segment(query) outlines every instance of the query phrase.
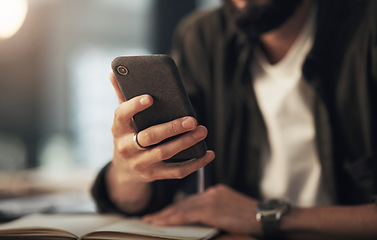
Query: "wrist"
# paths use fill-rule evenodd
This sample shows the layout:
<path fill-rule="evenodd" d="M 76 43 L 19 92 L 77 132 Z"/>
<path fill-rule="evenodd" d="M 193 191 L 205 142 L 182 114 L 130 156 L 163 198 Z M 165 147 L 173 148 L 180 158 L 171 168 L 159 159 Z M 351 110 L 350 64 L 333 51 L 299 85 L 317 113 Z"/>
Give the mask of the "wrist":
<path fill-rule="evenodd" d="M 138 209 L 143 207 L 149 200 L 151 193 L 151 188 L 150 184 L 145 182 L 135 181 L 129 178 L 123 177 L 121 176 L 127 174 L 123 173 L 123 175 L 112 163 L 108 169 L 105 176 L 106 180 L 107 189 L 109 197 L 113 203 L 122 209 L 127 208 L 127 210 L 132 209 Z"/>
<path fill-rule="evenodd" d="M 118 162 L 123 161 L 119 159 L 115 160 L 115 156 L 114 158 L 110 164 L 106 174 L 106 179 L 113 184 L 120 185 L 130 184 L 135 185 L 137 184 L 141 186 L 149 183 L 149 181 L 147 181 L 141 177 L 140 178 L 140 174 L 132 170 L 127 166 L 121 166 L 123 165 Z"/>

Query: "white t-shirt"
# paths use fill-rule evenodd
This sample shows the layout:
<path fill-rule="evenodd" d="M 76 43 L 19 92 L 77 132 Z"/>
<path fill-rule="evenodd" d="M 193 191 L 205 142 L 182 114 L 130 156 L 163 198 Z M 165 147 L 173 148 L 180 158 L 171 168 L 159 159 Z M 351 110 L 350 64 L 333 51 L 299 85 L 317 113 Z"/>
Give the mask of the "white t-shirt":
<path fill-rule="evenodd" d="M 255 50 L 255 60 L 252 65 L 253 83 L 258 103 L 262 113 L 268 132 L 268 140 L 262 153 L 262 161 L 261 168 L 262 174 L 261 189 L 262 197 L 267 198 L 285 197 L 289 199 L 293 205 L 305 207 L 324 205 L 330 204 L 330 200 L 323 187 L 322 173 L 315 140 L 316 136 L 313 113 L 313 91 L 302 75 L 302 65 L 313 44 L 315 24 L 315 9 L 313 9 L 303 29 L 283 59 L 276 64 L 270 65 L 260 48 Z"/>

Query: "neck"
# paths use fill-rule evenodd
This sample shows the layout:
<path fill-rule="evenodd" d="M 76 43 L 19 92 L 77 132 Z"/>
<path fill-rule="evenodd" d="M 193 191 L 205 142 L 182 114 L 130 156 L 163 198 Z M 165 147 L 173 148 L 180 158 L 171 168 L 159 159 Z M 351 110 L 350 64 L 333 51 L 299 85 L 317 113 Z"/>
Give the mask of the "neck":
<path fill-rule="evenodd" d="M 268 60 L 272 65 L 278 62 L 285 56 L 296 39 L 301 31 L 309 14 L 311 6 L 312 0 L 304 0 L 301 6 L 297 10 L 295 14 L 289 19 L 279 28 L 270 32 L 263 34 L 260 39 L 262 46 L 262 48 Z"/>

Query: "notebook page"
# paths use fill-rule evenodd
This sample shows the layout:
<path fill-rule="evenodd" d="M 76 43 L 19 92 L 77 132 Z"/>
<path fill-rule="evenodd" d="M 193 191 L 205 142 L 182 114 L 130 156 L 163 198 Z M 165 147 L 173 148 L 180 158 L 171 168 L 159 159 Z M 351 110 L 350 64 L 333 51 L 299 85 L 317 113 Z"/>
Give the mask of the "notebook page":
<path fill-rule="evenodd" d="M 0 224 L 0 230 L 4 229 L 29 227 L 48 228 L 53 228 L 63 230 L 71 233 L 77 236 L 81 236 L 95 230 L 96 229 L 114 222 L 122 218 L 116 215 L 94 214 L 32 214 L 11 222 L 3 224 Z"/>
<path fill-rule="evenodd" d="M 217 234 L 218 230 L 214 228 L 198 226 L 154 226 L 143 222 L 139 219 L 135 218 L 130 218 L 126 219 L 123 219 L 107 226 L 98 229 L 94 232 L 122 232 L 134 234 L 173 239 L 191 240 L 198 239 L 204 239 L 213 236 Z"/>

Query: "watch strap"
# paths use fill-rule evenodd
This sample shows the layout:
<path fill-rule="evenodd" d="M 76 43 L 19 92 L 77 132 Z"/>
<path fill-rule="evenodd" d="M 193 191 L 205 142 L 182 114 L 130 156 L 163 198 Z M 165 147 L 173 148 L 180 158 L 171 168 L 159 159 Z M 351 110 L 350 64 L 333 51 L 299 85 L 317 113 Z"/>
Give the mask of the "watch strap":
<path fill-rule="evenodd" d="M 263 216 L 261 220 L 262 227 L 264 239 L 268 240 L 271 239 L 277 240 L 282 239 L 280 235 L 280 230 L 279 226 L 280 224 L 280 220 L 278 219 L 276 219 L 275 215 L 269 215 L 267 216 Z"/>

